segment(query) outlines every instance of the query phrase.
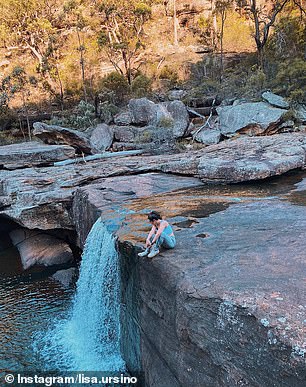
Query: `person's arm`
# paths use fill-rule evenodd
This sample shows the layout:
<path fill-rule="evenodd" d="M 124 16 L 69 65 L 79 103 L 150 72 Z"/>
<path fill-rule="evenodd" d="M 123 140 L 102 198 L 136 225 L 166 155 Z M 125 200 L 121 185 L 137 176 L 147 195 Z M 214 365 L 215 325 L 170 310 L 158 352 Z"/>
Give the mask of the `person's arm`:
<path fill-rule="evenodd" d="M 152 244 L 154 244 L 161 234 L 166 227 L 167 225 L 165 221 L 165 223 L 163 222 L 160 226 L 156 234 L 155 235 L 154 239 L 152 240 Z"/>
<path fill-rule="evenodd" d="M 151 230 L 150 231 L 146 240 L 146 247 L 152 246 L 151 245 L 151 237 L 155 234 L 156 230 L 155 226 L 152 226 Z"/>

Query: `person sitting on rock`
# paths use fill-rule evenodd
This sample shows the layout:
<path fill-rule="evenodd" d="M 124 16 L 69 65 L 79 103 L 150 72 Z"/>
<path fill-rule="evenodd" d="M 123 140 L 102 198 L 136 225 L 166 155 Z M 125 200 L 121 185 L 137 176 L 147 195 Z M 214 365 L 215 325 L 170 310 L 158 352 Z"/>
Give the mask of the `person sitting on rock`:
<path fill-rule="evenodd" d="M 143 257 L 147 256 L 151 258 L 155 257 L 160 251 L 160 247 L 163 247 L 167 249 L 171 249 L 175 247 L 176 243 L 175 237 L 171 226 L 166 220 L 162 220 L 161 216 L 157 211 L 153 211 L 148 214 L 148 218 L 152 226 L 151 231 L 150 231 L 146 240 L 146 250 L 138 254 L 138 256 Z"/>

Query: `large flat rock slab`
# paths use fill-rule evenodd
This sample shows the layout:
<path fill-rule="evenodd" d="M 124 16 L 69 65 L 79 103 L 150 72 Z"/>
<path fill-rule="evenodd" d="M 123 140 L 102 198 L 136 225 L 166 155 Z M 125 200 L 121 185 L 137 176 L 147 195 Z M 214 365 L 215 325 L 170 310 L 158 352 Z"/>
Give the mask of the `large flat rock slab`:
<path fill-rule="evenodd" d="M 147 385 L 151 387 L 193 385 L 206 387 L 245 385 L 260 387 L 265 386 L 304 387 L 306 379 L 305 346 L 306 339 L 305 324 L 306 318 L 305 245 L 306 218 L 305 171 L 260 183 L 223 186 L 172 186 L 174 179 L 162 189 L 154 191 L 146 190 L 136 196 L 133 181 L 124 181 L 120 184 L 120 177 L 114 179 L 111 185 L 102 183 L 80 189 L 75 197 L 74 212 L 78 224 L 84 218 L 85 234 L 80 234 L 83 243 L 92 223 L 100 214 L 103 220 L 118 236 L 123 268 L 123 301 L 127 324 L 123 332 L 126 359 L 133 370 L 135 352 L 141 347 L 140 355 Z M 151 209 L 159 210 L 173 225 L 178 243 L 174 250 L 166 250 L 152 260 L 136 256 L 150 228 L 145 216 Z M 158 176 L 145 175 L 149 182 L 153 183 Z M 135 336 L 136 326 L 140 327 L 139 338 Z M 143 177 L 139 176 L 139 188 Z M 136 306 L 140 302 L 138 312 Z"/>
<path fill-rule="evenodd" d="M 57 145 L 47 146 L 41 143 L 32 141 L 34 142 L 29 142 L 0 146 L 0 169 L 11 169 L 24 168 L 38 166 L 51 165 L 53 162 L 65 160 L 74 157 L 75 151 L 72 147 L 64 145 Z"/>
<path fill-rule="evenodd" d="M 62 228 L 70 229 L 74 228 L 70 213 L 73 196 L 78 187 L 89 186 L 98 182 L 102 179 L 118 176 L 134 176 L 145 173 L 163 172 L 188 176 L 192 176 L 206 183 L 235 183 L 239 182 L 265 179 L 272 176 L 280 175 L 292 170 L 305 168 L 306 140 L 306 134 L 281 134 L 276 136 L 251 138 L 243 137 L 238 139 L 225 141 L 217 145 L 212 145 L 200 151 L 161 155 L 138 155 L 123 157 L 117 156 L 85 162 L 81 161 L 65 165 L 42 168 L 28 168 L 26 172 L 21 169 L 12 171 L 4 170 L 0 171 L 0 214 L 4 215 L 15 221 L 24 227 L 32 229 L 37 228 L 43 229 Z M 28 156 L 32 162 L 39 162 L 30 151 Z M 52 146 L 46 146 L 47 151 Z M 48 157 L 45 151 L 43 157 Z M 28 144 L 23 151 L 26 152 Z"/>
<path fill-rule="evenodd" d="M 254 127 L 258 127 L 262 129 L 262 131 L 268 130 L 279 123 L 286 112 L 286 110 L 271 106 L 270 104 L 263 102 L 253 102 L 251 103 L 244 103 L 222 107 L 218 107 L 217 110 L 219 117 L 220 130 L 225 136 L 230 136 L 242 129 Z"/>
<path fill-rule="evenodd" d="M 230 140 L 208 148 L 200 158 L 198 166 L 198 174 L 202 181 L 232 183 L 255 180 L 261 180 L 275 175 L 279 175 L 291 170 L 299 168 L 304 168 L 306 164 L 306 135 L 277 135 L 275 136 L 256 137 L 254 138 L 242 137 L 233 141 Z"/>

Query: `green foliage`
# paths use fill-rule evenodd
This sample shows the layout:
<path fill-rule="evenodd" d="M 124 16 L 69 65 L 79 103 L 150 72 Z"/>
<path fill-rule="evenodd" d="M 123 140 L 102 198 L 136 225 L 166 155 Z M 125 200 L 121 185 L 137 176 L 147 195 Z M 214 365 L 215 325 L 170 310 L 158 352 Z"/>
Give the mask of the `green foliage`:
<path fill-rule="evenodd" d="M 178 82 L 179 78 L 178 74 L 176 70 L 167 65 L 163 67 L 159 75 L 160 80 L 161 79 L 165 79 L 171 81 L 171 84 L 174 85 Z"/>
<path fill-rule="evenodd" d="M 281 94 L 295 102 L 306 103 L 306 63 L 303 59 L 297 58 L 292 60 L 288 59 L 280 64 L 278 71 L 274 79 L 273 83 L 275 86 L 274 91 Z"/>
<path fill-rule="evenodd" d="M 165 128 L 172 128 L 174 123 L 174 122 L 173 118 L 169 117 L 163 117 L 159 120 L 158 125 L 158 127 Z"/>
<path fill-rule="evenodd" d="M 80 101 L 73 114 L 69 114 L 68 116 L 56 116 L 52 118 L 49 122 L 49 124 L 62 126 L 66 126 L 75 129 L 84 130 L 89 127 L 94 126 L 98 123 L 98 119 L 95 116 L 95 108 L 93 105 L 82 100 Z"/>
<path fill-rule="evenodd" d="M 129 84 L 131 84 L 134 67 L 134 61 L 139 53 L 144 47 L 143 39 L 144 33 L 143 28 L 145 24 L 149 19 L 151 15 L 150 1 L 146 0 L 141 2 L 134 0 L 123 0 L 119 1 L 109 0 L 105 0 L 101 3 L 97 4 L 97 8 L 100 14 L 102 27 L 97 40 L 100 47 L 106 54 L 117 72 L 124 74 L 127 79 Z"/>
<path fill-rule="evenodd" d="M 119 111 L 119 108 L 115 105 L 106 101 L 105 102 L 101 102 L 99 105 L 99 114 L 101 121 L 106 122 L 104 123 L 109 124 L 114 121 L 113 120 L 115 116 Z"/>
<path fill-rule="evenodd" d="M 289 58 L 293 56 L 300 56 L 303 52 L 305 48 L 305 18 L 301 19 L 300 15 L 296 12 L 292 12 L 291 14 L 284 15 L 275 26 L 274 32 L 267 44 L 266 51 L 266 55 L 268 60 L 278 60 L 281 58 Z"/>
<path fill-rule="evenodd" d="M 139 98 L 147 96 L 147 95 L 151 92 L 152 80 L 145 75 L 144 74 L 140 74 L 132 81 L 131 86 L 131 90 L 134 97 Z"/>
<path fill-rule="evenodd" d="M 102 102 L 108 101 L 110 103 L 115 104 L 121 104 L 125 99 L 130 92 L 130 87 L 125 77 L 117 72 L 113 72 L 102 78 L 98 86 L 99 90 L 99 97 Z"/>

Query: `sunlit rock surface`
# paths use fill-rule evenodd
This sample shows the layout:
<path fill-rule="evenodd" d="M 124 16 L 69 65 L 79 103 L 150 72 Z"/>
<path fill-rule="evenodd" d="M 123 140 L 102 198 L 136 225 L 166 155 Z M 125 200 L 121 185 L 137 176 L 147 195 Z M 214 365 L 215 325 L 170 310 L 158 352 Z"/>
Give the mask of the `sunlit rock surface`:
<path fill-rule="evenodd" d="M 306 135 L 293 133 L 264 137 L 242 137 L 238 139 L 225 141 L 198 151 L 175 154 L 157 155 L 146 155 L 123 157 L 114 157 L 110 159 L 102 159 L 84 163 L 82 160 L 68 165 L 33 168 L 12 170 L 0 170 L 0 214 L 13 220 L 24 227 L 31 229 L 36 228 L 44 230 L 58 228 L 74 229 L 74 225 L 71 216 L 71 208 L 73 195 L 78 187 L 89 186 L 102 179 L 117 176 L 137 175 L 149 172 L 160 172 L 199 177 L 203 182 L 224 183 L 235 183 L 243 181 L 259 180 L 276 175 L 280 175 L 290 170 L 305 168 L 306 140 Z M 7 147 L 6 152 L 11 148 Z"/>
<path fill-rule="evenodd" d="M 123 280 L 123 351 L 131 371 L 143 370 L 147 386 L 244 386 L 304 386 L 306 379 L 305 348 L 306 298 L 305 271 L 305 237 L 306 224 L 305 173 L 301 172 L 255 185 L 241 184 L 234 186 L 194 186 L 197 182 L 181 177 L 169 179 L 167 185 L 158 174 L 139 175 L 135 181 L 123 180 L 119 177 L 79 190 L 75 198 L 74 215 L 79 228 L 80 242 L 84 241 L 92 221 L 100 214 L 109 227 L 118 228 L 119 248 L 122 256 Z M 174 250 L 164 251 L 153 260 L 136 258 L 149 229 L 145 214 L 151 209 L 160 210 L 173 225 L 178 243 Z M 159 182 L 159 188 L 153 191 Z"/>

